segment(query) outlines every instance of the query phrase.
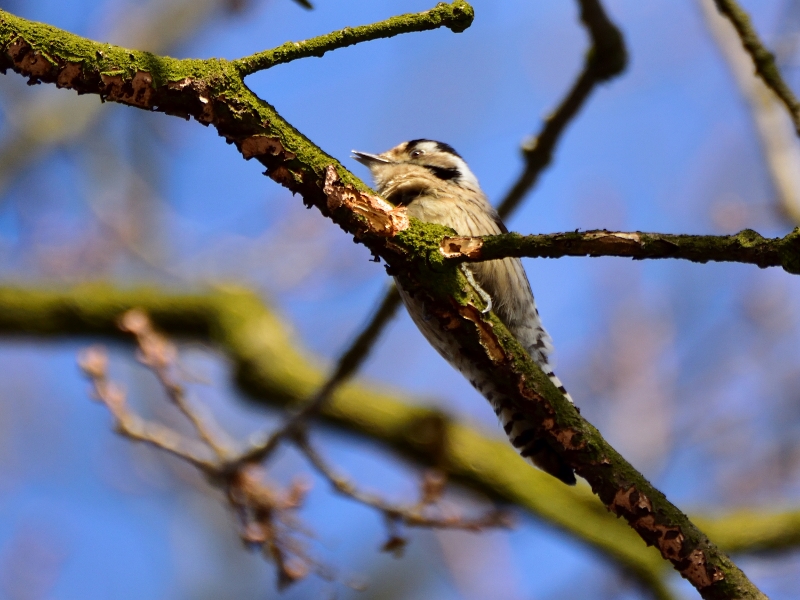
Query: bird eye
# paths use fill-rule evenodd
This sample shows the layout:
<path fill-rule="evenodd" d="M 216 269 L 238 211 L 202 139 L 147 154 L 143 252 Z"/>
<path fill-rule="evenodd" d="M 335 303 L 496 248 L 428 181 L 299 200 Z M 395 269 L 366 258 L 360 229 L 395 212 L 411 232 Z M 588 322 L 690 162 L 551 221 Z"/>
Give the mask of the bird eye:
<path fill-rule="evenodd" d="M 412 158 L 416 158 L 422 155 L 424 151 L 420 150 L 415 150 L 411 152 L 410 155 Z"/>

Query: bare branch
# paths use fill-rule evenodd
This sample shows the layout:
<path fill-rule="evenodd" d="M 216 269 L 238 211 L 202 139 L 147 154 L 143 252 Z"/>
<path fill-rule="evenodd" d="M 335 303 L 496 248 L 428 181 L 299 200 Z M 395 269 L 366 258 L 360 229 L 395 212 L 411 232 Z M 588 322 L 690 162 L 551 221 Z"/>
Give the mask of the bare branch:
<path fill-rule="evenodd" d="M 308 485 L 297 479 L 286 492 L 266 483 L 264 469 L 249 463 L 223 479 L 227 498 L 239 518 L 241 529 L 240 536 L 247 545 L 260 547 L 264 555 L 275 563 L 278 571 L 278 588 L 283 589 L 306 576 L 312 569 L 321 575 L 321 566 L 311 558 L 296 536 L 306 533 L 294 516 L 293 511 L 301 507 L 308 489 Z"/>
<path fill-rule="evenodd" d="M 539 134 L 525 143 L 522 148 L 525 164 L 523 172 L 498 206 L 498 212 L 503 219 L 515 210 L 523 198 L 536 183 L 541 173 L 551 162 L 554 150 L 562 134 L 567 126 L 580 110 L 597 85 L 618 75 L 624 71 L 627 61 L 627 53 L 622 34 L 606 14 L 599 0 L 579 0 L 582 22 L 590 34 L 592 45 L 586 56 L 585 64 L 582 71 L 565 97 L 556 109 L 546 120 Z"/>
<path fill-rule="evenodd" d="M 795 224 L 800 224 L 800 142 L 796 134 L 793 121 L 780 100 L 761 78 L 753 77 L 753 65 L 751 57 L 743 47 L 735 29 L 731 27 L 727 19 L 716 9 L 715 0 L 698 0 L 709 28 L 723 57 L 728 64 L 740 91 L 749 105 L 757 130 L 766 162 L 777 197 L 779 210 Z"/>
<path fill-rule="evenodd" d="M 510 526 L 510 516 L 504 511 L 492 510 L 477 518 L 464 518 L 457 514 L 445 515 L 431 515 L 426 509 L 430 506 L 436 504 L 441 494 L 441 488 L 432 493 L 430 489 L 424 491 L 421 501 L 417 505 L 405 506 L 389 503 L 377 495 L 361 491 L 349 480 L 335 471 L 312 446 L 305 435 L 299 435 L 294 438 L 295 445 L 300 449 L 314 467 L 333 487 L 336 491 L 364 505 L 369 506 L 381 512 L 389 522 L 398 522 L 410 527 L 419 527 L 479 531 L 486 528 Z"/>
<path fill-rule="evenodd" d="M 800 135 L 800 102 L 783 78 L 777 66 L 774 56 L 763 44 L 753 26 L 748 15 L 738 4 L 735 0 L 714 0 L 719 12 L 729 19 L 736 30 L 746 51 L 750 54 L 754 64 L 756 73 L 768 87 L 772 89 L 786 107 L 793 121 L 797 134 Z"/>
<path fill-rule="evenodd" d="M 154 331 L 146 314 L 138 310 L 130 310 L 120 318 L 120 329 L 135 334 L 140 351 L 140 360 L 156 375 L 170 399 L 191 422 L 201 437 L 201 442 L 187 439 L 171 429 L 156 423 L 148 423 L 128 410 L 125 395 L 118 386 L 109 381 L 107 373 L 108 358 L 103 348 L 94 347 L 84 350 L 79 360 L 79 366 L 92 382 L 96 398 L 105 404 L 114 417 L 116 431 L 134 441 L 146 443 L 182 459 L 201 470 L 212 482 L 223 489 L 241 524 L 240 538 L 248 545 L 260 547 L 265 555 L 276 563 L 278 571 L 278 588 L 282 589 L 305 576 L 313 566 L 319 572 L 321 566 L 308 556 L 295 534 L 303 530 L 290 512 L 302 504 L 308 486 L 298 481 L 285 493 L 265 483 L 263 469 L 252 463 L 242 463 L 234 470 L 228 469 L 220 445 L 211 434 L 211 429 L 187 402 L 182 386 L 173 379 L 171 373 L 177 354 L 174 345 Z M 210 454 L 217 458 L 203 458 Z"/>
<path fill-rule="evenodd" d="M 143 442 L 163 450 L 186 461 L 205 472 L 214 472 L 219 465 L 203 446 L 185 438 L 173 430 L 156 423 L 146 422 L 128 410 L 125 394 L 120 388 L 107 379 L 107 356 L 103 348 L 91 347 L 84 351 L 79 358 L 79 367 L 92 382 L 95 397 L 107 407 L 115 420 L 115 429 L 121 434 L 135 441 Z"/>
<path fill-rule="evenodd" d="M 177 352 L 175 346 L 162 336 L 155 332 L 146 314 L 140 310 L 135 309 L 125 312 L 120 319 L 120 329 L 135 336 L 140 351 L 139 360 L 153 371 L 172 402 L 191 423 L 202 441 L 209 446 L 221 460 L 232 452 L 218 439 L 213 430 L 220 430 L 207 422 L 207 418 L 201 418 L 189 404 L 184 387 L 173 374 Z"/>

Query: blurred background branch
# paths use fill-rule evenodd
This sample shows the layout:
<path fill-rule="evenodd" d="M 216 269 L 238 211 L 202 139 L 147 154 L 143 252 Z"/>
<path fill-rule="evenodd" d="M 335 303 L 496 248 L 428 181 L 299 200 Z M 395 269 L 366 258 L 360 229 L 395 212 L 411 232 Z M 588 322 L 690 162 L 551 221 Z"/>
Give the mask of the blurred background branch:
<path fill-rule="evenodd" d="M 244 290 L 230 289 L 194 295 L 166 293 L 153 288 L 125 291 L 93 284 L 62 293 L 20 288 L 0 288 L 0 335 L 97 335 L 119 337 L 118 320 L 125 311 L 135 308 L 145 311 L 158 327 L 170 335 L 205 339 L 219 345 L 232 360 L 232 370 L 241 389 L 257 401 L 281 408 L 300 407 L 324 380 L 318 360 L 302 349 L 276 315 L 255 296 Z M 555 526 L 596 547 L 666 598 L 663 584 L 664 562 L 654 549 L 643 550 L 641 540 L 623 522 L 609 513 L 585 486 L 571 489 L 538 470 L 521 468 L 525 463 L 502 438 L 489 439 L 438 411 L 414 403 L 411 399 L 375 386 L 355 382 L 343 384 L 319 410 L 324 420 L 385 444 L 425 466 L 434 466 L 455 479 L 496 498 L 515 503 Z M 273 434 L 269 432 L 257 437 L 268 440 Z"/>
<path fill-rule="evenodd" d="M 671 598 L 664 581 L 670 569 L 653 548 L 644 549 L 636 534 L 598 502 L 586 485 L 571 489 L 535 469 L 519 469 L 523 462 L 501 438 L 491 440 L 440 412 L 416 405 L 412 399 L 363 383 L 347 383 L 334 394 L 330 403 L 323 405 L 319 414 L 329 422 L 380 442 L 425 465 L 433 465 L 455 479 L 488 495 L 514 504 L 602 552 L 662 599 Z M 61 338 L 66 335 L 95 335 L 119 337 L 118 318 L 133 307 L 144 310 L 160 328 L 171 335 L 206 340 L 220 345 L 231 359 L 238 384 L 255 400 L 277 407 L 299 406 L 323 379 L 318 360 L 298 346 L 283 324 L 261 301 L 245 290 L 230 289 L 192 295 L 169 293 L 153 288 L 127 291 L 97 285 L 56 292 L 21 288 L 0 288 L 0 335 L 29 335 Z M 743 512 L 723 518 L 699 517 L 721 535 L 720 547 L 741 553 L 764 548 L 790 550 L 800 542 L 800 521 L 795 511 L 771 515 L 761 511 L 750 511 L 759 516 L 742 529 Z"/>
<path fill-rule="evenodd" d="M 728 65 L 736 83 L 751 111 L 778 202 L 778 208 L 793 223 L 800 224 L 800 141 L 795 130 L 795 124 L 773 89 L 760 77 L 753 77 L 753 58 L 748 55 L 730 22 L 720 14 L 715 0 L 698 0 L 709 28 L 723 57 Z M 773 70 L 778 73 L 776 65 Z"/>
<path fill-rule="evenodd" d="M 551 162 L 555 148 L 567 126 L 575 117 L 598 85 L 619 75 L 623 72 L 627 63 L 627 52 L 621 32 L 608 17 L 599 0 L 578 0 L 580 8 L 580 18 L 590 35 L 592 45 L 587 52 L 583 69 L 559 105 L 545 121 L 540 133 L 523 144 L 522 149 L 525 166 L 519 177 L 498 205 L 498 213 L 503 219 L 512 214 L 527 193 L 534 187 L 541 173 Z"/>
<path fill-rule="evenodd" d="M 106 109 L 96 100 L 51 90 L 42 94 L 33 103 L 18 103 L 6 98 L 4 110 L 7 114 L 7 120 L 12 126 L 0 139 L 0 193 L 18 173 L 53 149 L 76 141 L 89 130 Z M 161 54 L 167 53 L 177 44 L 189 38 L 211 20 L 219 15 L 233 14 L 247 9 L 250 2 L 234 3 L 229 0 L 152 0 L 127 8 L 124 20 L 120 19 L 116 27 L 107 32 L 106 37 L 120 45 Z"/>
<path fill-rule="evenodd" d="M 783 103 L 791 118 L 798 136 L 800 136 L 800 103 L 794 93 L 784 79 L 775 61 L 775 57 L 762 43 L 748 15 L 735 0 L 713 0 L 719 12 L 727 18 L 735 29 L 744 48 L 750 56 L 755 67 L 755 72 Z"/>

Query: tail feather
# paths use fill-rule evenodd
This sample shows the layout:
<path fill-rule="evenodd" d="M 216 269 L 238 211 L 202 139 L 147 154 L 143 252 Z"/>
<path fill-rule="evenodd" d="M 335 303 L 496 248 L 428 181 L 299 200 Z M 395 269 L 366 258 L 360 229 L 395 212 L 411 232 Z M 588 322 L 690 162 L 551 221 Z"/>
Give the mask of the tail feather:
<path fill-rule="evenodd" d="M 573 469 L 543 440 L 536 436 L 536 427 L 528 415 L 514 410 L 511 404 L 500 401 L 495 406 L 495 411 L 511 443 L 515 447 L 522 457 L 535 466 L 569 485 L 575 485 L 576 481 Z"/>
<path fill-rule="evenodd" d="M 527 415 L 515 410 L 514 404 L 501 393 L 487 374 L 477 371 L 467 356 L 461 352 L 454 340 L 432 319 L 425 312 L 423 304 L 408 295 L 402 287 L 398 287 L 401 297 L 406 305 L 412 319 L 429 342 L 445 359 L 465 376 L 470 382 L 492 405 L 512 444 L 527 461 L 569 485 L 574 485 L 576 481 L 572 468 L 543 440 L 536 439 L 537 423 Z M 552 371 L 548 361 L 548 353 L 551 347 L 548 336 L 537 321 L 530 329 L 530 334 L 535 337 L 535 343 L 529 344 L 531 356 L 540 366 L 551 381 L 571 403 L 572 399 L 561 382 Z"/>
<path fill-rule="evenodd" d="M 557 389 L 559 390 L 570 403 L 574 404 L 573 400 L 560 380 L 553 371 L 547 370 L 547 365 L 544 365 L 546 375 Z"/>

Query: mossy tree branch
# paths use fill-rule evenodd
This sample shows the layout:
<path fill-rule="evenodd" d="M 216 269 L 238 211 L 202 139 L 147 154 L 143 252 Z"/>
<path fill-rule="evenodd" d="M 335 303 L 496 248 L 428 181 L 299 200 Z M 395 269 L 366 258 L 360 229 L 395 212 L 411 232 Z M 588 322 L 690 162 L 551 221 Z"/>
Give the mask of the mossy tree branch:
<path fill-rule="evenodd" d="M 791 117 L 798 135 L 800 135 L 800 102 L 782 76 L 776 64 L 774 55 L 766 48 L 759 38 L 746 11 L 734 0 L 714 0 L 718 10 L 723 15 L 728 18 L 737 32 L 745 49 L 750 55 L 753 61 L 756 73 L 769 88 L 773 90 L 786 107 Z"/>
<path fill-rule="evenodd" d="M 736 262 L 756 265 L 762 268 L 779 266 L 791 274 L 800 274 L 800 227 L 781 238 L 765 238 L 752 230 L 744 230 L 736 234 L 727 236 L 670 234 L 598 230 L 549 234 L 523 235 L 513 233 L 480 237 L 445 237 L 440 245 L 443 255 L 454 262 L 476 262 L 507 257 L 525 257 L 558 258 L 568 256 L 604 256 L 627 257 L 635 259 L 681 259 L 699 263 L 716 262 Z"/>
<path fill-rule="evenodd" d="M 233 65 L 238 68 L 240 74 L 244 76 L 301 58 L 312 57 L 320 57 L 332 50 L 382 38 L 387 38 L 406 33 L 423 31 L 446 27 L 457 33 L 464 31 L 472 22 L 474 15 L 472 7 L 463 0 L 458 0 L 450 4 L 441 3 L 429 11 L 400 15 L 373 24 L 343 29 L 307 40 L 296 42 L 288 42 L 275 48 L 233 61 Z"/>
<path fill-rule="evenodd" d="M 340 31 L 296 46 L 291 43 L 269 52 L 231 62 L 222 59 L 180 60 L 91 41 L 47 25 L 26 20 L 0 10 L 0 71 L 11 69 L 29 78 L 30 83 L 51 83 L 85 94 L 97 94 L 104 100 L 196 120 L 205 125 L 213 125 L 229 143 L 235 144 L 245 158 L 255 158 L 267 167 L 270 177 L 303 196 L 307 203 L 324 205 L 325 200 L 318 184 L 325 166 L 335 163 L 342 180 L 360 189 L 367 189 L 363 184 L 285 121 L 274 108 L 251 92 L 243 82 L 243 70 L 264 68 L 263 63 L 275 64 L 368 40 L 410 31 L 447 26 L 458 32 L 466 29 L 472 20 L 472 8 L 463 0 L 456 0 L 416 15 L 404 15 L 356 30 L 357 37 Z"/>
<path fill-rule="evenodd" d="M 245 158 L 255 158 L 267 167 L 267 174 L 314 206 L 385 261 L 406 290 L 423 300 L 427 311 L 459 345 L 475 367 L 493 379 L 499 392 L 540 425 L 536 434 L 564 458 L 613 512 L 623 517 L 648 545 L 653 545 L 706 598 L 765 598 L 741 571 L 696 526 L 614 450 L 553 385 L 495 315 L 480 312 L 481 300 L 456 267 L 446 264 L 438 248 L 443 236 L 453 232 L 446 228 L 409 221 L 403 212 L 368 193 L 365 185 L 311 143 L 245 86 L 238 69 L 229 62 L 218 60 L 176 60 L 93 42 L 51 27 L 20 19 L 0 10 L 0 68 L 10 68 L 36 81 L 48 82 L 137 107 L 188 117 L 216 127 L 220 134 L 237 147 Z M 440 437 L 434 428 L 431 439 Z"/>

